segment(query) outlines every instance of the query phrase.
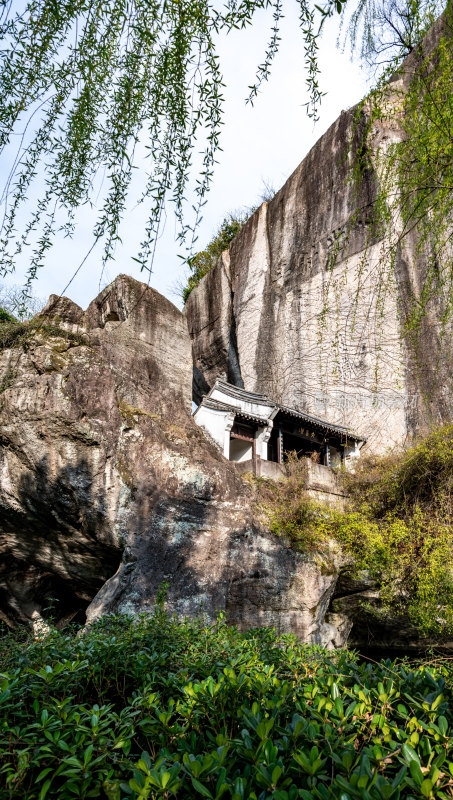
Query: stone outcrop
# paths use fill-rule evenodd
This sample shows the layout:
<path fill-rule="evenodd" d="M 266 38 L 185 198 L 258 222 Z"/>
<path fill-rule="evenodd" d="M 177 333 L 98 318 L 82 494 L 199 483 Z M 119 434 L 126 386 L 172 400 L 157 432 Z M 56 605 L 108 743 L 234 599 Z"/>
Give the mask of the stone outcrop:
<path fill-rule="evenodd" d="M 38 627 L 49 613 L 61 624 L 66 619 L 92 620 L 104 612 L 145 612 L 153 606 L 159 586 L 168 582 L 167 607 L 180 615 L 204 611 L 210 620 L 221 610 L 229 621 L 243 628 L 262 624 L 274 626 L 280 631 L 293 631 L 307 641 L 324 642 L 324 617 L 333 594 L 341 555 L 333 549 L 329 559 L 296 553 L 284 541 L 268 533 L 254 519 L 250 490 L 228 461 L 206 439 L 190 417 L 192 366 L 190 341 L 182 313 L 152 289 L 121 275 L 83 311 L 68 299 L 52 296 L 40 317 L 28 325 L 18 325 L 4 337 L 0 357 L 0 616 L 9 625 L 30 620 Z"/>
<path fill-rule="evenodd" d="M 328 552 L 301 553 L 263 527 L 251 486 L 206 437 L 191 418 L 189 403 L 192 384 L 191 344 L 182 313 L 155 291 L 122 275 L 93 301 L 85 312 L 68 299 L 52 296 L 42 314 L 30 323 L 0 328 L 0 620 L 9 625 L 30 622 L 39 634 L 50 616 L 60 625 L 69 620 L 92 621 L 104 613 L 146 613 L 152 609 L 160 586 L 167 584 L 167 609 L 181 616 L 203 612 L 211 622 L 221 610 L 228 621 L 242 629 L 262 625 L 297 634 L 304 641 L 332 647 L 350 643 L 360 648 L 420 648 L 424 644 L 403 620 L 381 620 L 376 589 L 367 579 L 351 580 L 339 548 L 332 543 Z M 311 467 L 318 493 L 326 489 L 314 463 Z M 377 608 L 377 615 L 365 611 L 361 599 Z"/>
<path fill-rule="evenodd" d="M 0 620 L 9 625 L 29 621 L 40 631 L 50 615 L 60 625 L 71 619 L 92 621 L 104 613 L 139 613 L 151 610 L 161 585 L 167 584 L 167 609 L 181 616 L 204 612 L 211 622 L 220 611 L 242 629 L 263 624 L 330 647 L 349 643 L 359 648 L 415 650 L 425 645 L 407 621 L 381 616 L 378 591 L 365 575 L 352 580 L 339 548 L 332 544 L 328 552 L 303 554 L 265 529 L 255 514 L 253 491 L 192 420 L 190 398 L 199 399 L 218 377 L 335 423 L 352 427 L 376 452 L 398 442 L 430 422 L 450 419 L 452 406 L 451 331 L 439 331 L 444 298 L 420 321 L 419 359 L 400 338 L 399 318 L 409 298 L 421 295 L 426 271 L 414 234 L 402 243 L 385 297 L 376 292 L 376 269 L 387 244 L 370 224 L 378 178 L 376 168 L 363 171 L 359 186 L 349 180 L 356 153 L 361 144 L 364 120 L 354 109 L 342 113 L 272 200 L 256 211 L 212 270 L 189 297 L 184 314 L 154 290 L 122 274 L 84 310 L 66 298 L 52 296 L 41 315 L 28 324 L 0 325 Z M 376 147 L 399 136 L 398 127 L 381 124 L 373 132 Z M 336 487 L 324 485 L 321 470 L 311 466 L 314 489 L 324 500 Z M 441 19 L 427 38 L 431 48 L 443 23 Z M 376 390 L 376 351 L 382 353 Z M 405 73 L 395 79 L 404 85 Z"/>
<path fill-rule="evenodd" d="M 345 110 L 304 159 L 273 199 L 254 213 L 217 264 L 190 294 L 185 311 L 192 340 L 195 366 L 194 398 L 197 403 L 206 386 L 212 386 L 216 378 L 224 378 L 251 391 L 261 392 L 285 404 L 348 427 L 368 438 L 368 448 L 379 452 L 430 425 L 450 419 L 453 405 L 451 362 L 452 338 L 450 329 L 441 333 L 445 299 L 441 293 L 421 322 L 416 355 L 401 339 L 399 322 L 411 298 L 419 298 L 425 282 L 427 264 L 418 251 L 416 233 L 405 237 L 398 249 L 397 261 L 385 280 L 386 290 L 377 291 L 377 275 L 389 244 L 372 225 L 372 209 L 376 199 L 378 176 L 376 167 L 364 170 L 358 183 L 351 176 L 362 144 L 367 105 L 358 115 L 357 108 Z M 396 123 L 375 123 L 372 134 L 374 153 L 401 135 Z M 411 73 L 415 55 L 411 55 L 388 89 L 390 94 L 405 87 Z M 425 51 L 431 51 L 445 25 L 441 17 L 424 42 Z"/>

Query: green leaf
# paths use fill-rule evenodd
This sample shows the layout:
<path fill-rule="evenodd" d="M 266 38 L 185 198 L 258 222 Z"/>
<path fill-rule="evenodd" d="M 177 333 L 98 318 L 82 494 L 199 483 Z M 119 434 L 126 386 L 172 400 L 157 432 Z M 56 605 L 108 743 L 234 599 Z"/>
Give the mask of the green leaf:
<path fill-rule="evenodd" d="M 207 787 L 206 787 L 200 782 L 195 778 L 191 775 L 191 780 L 194 787 L 198 793 L 205 797 L 211 798 L 211 800 L 213 800 L 213 796 Z"/>
<path fill-rule="evenodd" d="M 44 800 L 51 785 L 52 781 L 52 779 L 48 779 L 44 784 L 39 794 L 39 800 Z"/>
<path fill-rule="evenodd" d="M 446 719 L 444 716 L 440 716 L 437 720 L 437 724 L 442 735 L 446 736 L 448 729 L 448 724 Z"/>
<path fill-rule="evenodd" d="M 272 775 L 271 780 L 273 785 L 276 786 L 283 772 L 280 766 L 276 765 L 278 766 L 275 766 L 272 772 Z"/>
<path fill-rule="evenodd" d="M 429 779 L 425 779 L 421 785 L 420 790 L 423 796 L 427 798 L 429 797 L 431 793 L 433 788 L 433 784 L 431 780 Z"/>
<path fill-rule="evenodd" d="M 411 776 L 418 786 L 421 786 L 423 779 L 423 775 L 419 763 L 413 759 L 409 764 L 409 769 Z"/>
<path fill-rule="evenodd" d="M 36 782 L 40 782 L 43 778 L 51 772 L 52 772 L 52 768 L 50 767 L 43 769 L 38 775 L 36 779 Z"/>
<path fill-rule="evenodd" d="M 103 784 L 103 788 L 108 800 L 121 800 L 121 791 L 119 783 L 106 780 Z"/>
<path fill-rule="evenodd" d="M 403 743 L 401 751 L 403 756 L 406 762 L 409 764 L 414 760 L 420 767 L 420 761 L 418 755 L 410 745 L 406 743 Z"/>
<path fill-rule="evenodd" d="M 431 710 L 435 710 L 440 704 L 443 700 L 443 694 L 440 694 L 434 701 L 431 705 Z"/>

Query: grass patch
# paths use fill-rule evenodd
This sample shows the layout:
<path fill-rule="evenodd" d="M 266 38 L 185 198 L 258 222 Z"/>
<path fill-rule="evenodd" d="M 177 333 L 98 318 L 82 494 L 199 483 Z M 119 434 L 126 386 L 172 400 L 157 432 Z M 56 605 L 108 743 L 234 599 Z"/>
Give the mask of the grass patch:
<path fill-rule="evenodd" d="M 427 797 L 450 798 L 453 781 L 452 736 L 453 720 L 449 661 L 414 665 L 387 661 L 373 666 L 359 662 L 355 655 L 346 651 L 329 652 L 302 645 L 294 636 L 278 636 L 270 629 L 257 629 L 242 634 L 219 619 L 215 627 L 206 626 L 202 619 L 179 622 L 166 616 L 160 605 L 152 616 L 133 621 L 126 617 L 107 617 L 86 632 L 56 631 L 34 642 L 19 632 L 3 638 L 0 659 L 0 793 L 3 800 L 31 800 L 83 798 L 122 800 L 129 798 L 212 798 L 230 800 L 346 800 L 372 800 Z"/>
<path fill-rule="evenodd" d="M 14 347 L 24 347 L 29 340 L 39 333 L 43 334 L 50 337 L 62 337 L 69 341 L 75 345 L 82 345 L 87 343 L 86 335 L 69 331 L 59 326 L 48 323 L 38 318 L 30 321 L 16 322 L 4 322 L 0 326 L 0 350 L 8 349 Z"/>

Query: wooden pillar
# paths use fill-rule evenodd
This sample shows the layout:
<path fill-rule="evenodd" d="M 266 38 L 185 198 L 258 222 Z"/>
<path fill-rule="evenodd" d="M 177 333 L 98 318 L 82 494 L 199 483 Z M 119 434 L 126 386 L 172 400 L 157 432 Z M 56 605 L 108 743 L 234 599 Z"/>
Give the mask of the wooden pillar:
<path fill-rule="evenodd" d="M 283 463 L 283 436 L 281 428 L 279 428 L 278 431 L 278 463 L 281 464 Z"/>

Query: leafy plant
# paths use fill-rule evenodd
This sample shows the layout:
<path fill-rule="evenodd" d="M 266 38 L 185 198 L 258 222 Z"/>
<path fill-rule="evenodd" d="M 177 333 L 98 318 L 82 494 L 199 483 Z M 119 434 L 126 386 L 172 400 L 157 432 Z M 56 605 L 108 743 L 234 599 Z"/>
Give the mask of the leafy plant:
<path fill-rule="evenodd" d="M 14 322 L 16 321 L 13 315 L 3 308 L 0 307 L 0 323 L 9 322 Z"/>
<path fill-rule="evenodd" d="M 334 510 L 311 501 L 307 495 L 305 466 L 296 459 L 289 463 L 289 476 L 280 482 L 262 481 L 258 485 L 258 504 L 272 532 L 284 536 L 297 548 L 305 552 L 316 551 L 327 555 L 331 540 L 338 540 L 351 559 L 353 572 L 368 571 L 380 588 L 381 612 L 388 615 L 407 614 L 422 634 L 451 635 L 453 628 L 453 425 L 446 425 L 421 439 L 410 448 L 381 457 L 364 457 L 358 462 L 355 473 L 343 473 L 343 481 L 349 493 L 349 502 L 345 511 Z"/>
<path fill-rule="evenodd" d="M 274 534 L 285 536 L 291 542 L 306 551 L 323 548 L 323 542 L 319 534 L 317 523 L 317 506 L 309 500 L 307 489 L 308 468 L 305 460 L 299 460 L 296 453 L 289 452 L 285 463 L 286 473 L 285 480 L 275 481 L 262 479 L 258 481 L 258 504 L 264 520 Z"/>
<path fill-rule="evenodd" d="M 106 617 L 85 631 L 53 631 L 44 639 L 24 641 L 23 632 L 4 636 L 0 653 L 0 796 L 6 800 L 32 800 L 104 797 L 113 800 L 144 798 L 212 798 L 230 800 L 345 800 L 372 800 L 427 797 L 450 798 L 453 781 L 453 723 L 450 662 L 364 664 L 351 653 L 304 646 L 293 635 L 280 636 L 268 629 L 256 629 L 244 634 L 226 625 L 221 615 L 215 626 L 207 626 L 201 618 L 179 622 L 165 615 L 160 605 L 148 618 Z"/>

